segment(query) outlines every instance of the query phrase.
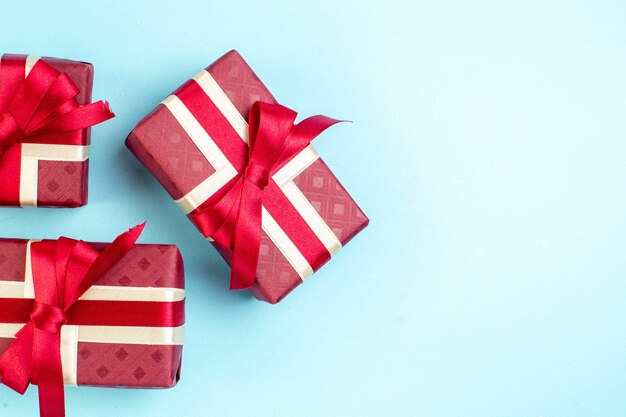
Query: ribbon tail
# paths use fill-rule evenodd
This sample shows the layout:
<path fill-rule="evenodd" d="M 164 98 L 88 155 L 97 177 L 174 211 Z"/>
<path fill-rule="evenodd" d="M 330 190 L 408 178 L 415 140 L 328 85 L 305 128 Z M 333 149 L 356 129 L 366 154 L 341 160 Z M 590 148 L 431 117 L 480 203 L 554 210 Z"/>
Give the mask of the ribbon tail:
<path fill-rule="evenodd" d="M 35 363 L 39 364 L 39 368 L 35 369 L 34 381 L 38 387 L 40 413 L 40 417 L 65 417 L 64 384 L 60 348 L 60 333 L 54 334 L 43 330 L 35 329 L 34 331 L 38 333 L 34 340 L 32 355 Z"/>
<path fill-rule="evenodd" d="M 16 334 L 16 338 L 0 357 L 0 379 L 2 383 L 20 394 L 24 394 L 30 384 L 30 380 L 32 365 L 32 353 L 33 331 L 32 325 L 28 323 Z"/>
<path fill-rule="evenodd" d="M 65 408 L 64 391 L 63 380 L 60 384 L 47 381 L 45 382 L 47 383 L 38 385 L 39 393 L 39 399 L 40 417 L 65 417 Z"/>
<path fill-rule="evenodd" d="M 328 129 L 336 124 L 346 122 L 346 121 L 335 119 L 320 115 L 307 118 L 293 127 L 291 131 L 289 139 L 286 144 L 281 156 L 281 159 L 290 159 L 305 148 L 318 136 Z"/>
<path fill-rule="evenodd" d="M 46 134 L 71 131 L 85 128 L 93 126 L 115 117 L 115 115 L 110 109 L 108 102 L 97 101 L 77 108 L 67 113 L 60 115 L 54 115 L 52 120 L 40 123 L 40 127 L 29 133 L 29 136 L 42 135 Z"/>
<path fill-rule="evenodd" d="M 233 256 L 231 266 L 231 277 L 230 290 L 236 290 L 245 289 L 250 287 L 254 284 L 259 257 L 262 228 L 262 191 L 252 184 L 245 182 L 242 194 L 242 199 L 239 211 L 239 215 L 235 229 L 235 235 Z"/>
<path fill-rule="evenodd" d="M 86 273 L 77 290 L 72 292 L 71 296 L 65 300 L 66 304 L 72 304 L 81 296 L 100 278 L 118 263 L 132 248 L 141 234 L 145 226 L 145 222 L 132 228 L 118 236 L 95 260 Z"/>

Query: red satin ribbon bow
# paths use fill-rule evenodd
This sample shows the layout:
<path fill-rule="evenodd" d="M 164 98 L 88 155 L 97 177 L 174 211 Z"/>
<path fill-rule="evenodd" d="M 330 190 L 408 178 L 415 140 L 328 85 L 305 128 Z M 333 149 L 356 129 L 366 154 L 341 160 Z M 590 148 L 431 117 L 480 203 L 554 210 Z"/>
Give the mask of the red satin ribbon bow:
<path fill-rule="evenodd" d="M 231 264 L 231 290 L 248 288 L 254 284 L 259 255 L 262 229 L 262 207 L 264 190 L 271 179 L 271 175 L 309 145 L 311 141 L 325 130 L 340 121 L 323 116 L 314 116 L 294 125 L 297 113 L 281 105 L 256 102 L 251 109 L 249 117 L 249 127 L 248 160 L 243 169 L 222 198 L 213 205 L 198 209 L 192 217 L 199 230 L 207 237 L 211 237 L 220 244 L 233 250 L 233 258 Z"/>
<path fill-rule="evenodd" d="M 122 234 L 101 253 L 84 242 L 62 237 L 57 241 L 44 241 L 31 244 L 32 257 L 38 261 L 32 263 L 35 294 L 34 308 L 30 315 L 30 321 L 16 334 L 15 339 L 6 351 L 0 357 L 0 379 L 5 385 L 23 395 L 31 382 L 39 386 L 40 417 L 61 417 L 65 416 L 64 395 L 64 386 L 60 347 L 62 326 L 66 323 L 68 312 L 81 296 L 101 277 L 123 258 L 133 246 L 141 233 L 145 225 L 139 225 Z"/>
<path fill-rule="evenodd" d="M 107 103 L 102 101 L 80 106 L 76 100 L 76 96 L 81 92 L 66 74 L 58 72 L 40 58 L 33 67 L 29 74 L 18 88 L 7 109 L 0 113 L 0 160 L 7 149 L 17 143 L 36 136 L 73 131 L 92 126 L 114 117 Z"/>

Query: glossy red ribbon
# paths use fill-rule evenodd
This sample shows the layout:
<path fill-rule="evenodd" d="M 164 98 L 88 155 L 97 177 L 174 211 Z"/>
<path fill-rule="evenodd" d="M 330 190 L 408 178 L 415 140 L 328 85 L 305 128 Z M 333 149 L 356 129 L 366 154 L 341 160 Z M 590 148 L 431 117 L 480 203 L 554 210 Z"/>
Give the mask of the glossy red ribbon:
<path fill-rule="evenodd" d="M 0 357 L 0 381 L 22 395 L 31 383 L 38 385 L 39 393 L 40 415 L 44 417 L 63 417 L 65 413 L 63 376 L 61 360 L 60 343 L 61 328 L 73 314 L 73 307 L 81 296 L 101 277 L 122 259 L 133 246 L 141 233 L 145 225 L 139 225 L 122 234 L 100 253 L 85 242 L 62 237 L 56 241 L 44 241 L 31 244 L 31 253 L 35 294 L 35 301 L 31 302 L 30 321 L 16 334 L 15 339 L 9 347 Z"/>
<path fill-rule="evenodd" d="M 67 74 L 58 72 L 40 58 L 33 67 L 26 78 L 17 85 L 7 107 L 0 109 L 0 164 L 3 164 L 3 157 L 13 146 L 22 142 L 36 141 L 39 136 L 70 132 L 86 128 L 100 123 L 116 116 L 109 109 L 108 103 L 101 101 L 80 106 L 76 99 L 80 91 Z M 17 82 L 18 75 L 24 68 L 23 59 L 9 59 L 2 64 L 8 67 L 9 80 L 3 78 L 0 82 L 5 83 Z M 19 184 L 20 166 L 12 166 L 9 175 L 13 178 L 4 178 L 3 181 L 12 184 Z M 5 201 L 14 198 L 14 187 L 0 187 L 0 199 Z M 11 196 L 4 195 L 11 192 Z"/>
<path fill-rule="evenodd" d="M 233 250 L 230 290 L 250 288 L 254 283 L 259 255 L 262 230 L 262 210 L 264 191 L 271 179 L 272 174 L 309 145 L 311 141 L 325 130 L 340 121 L 323 116 L 314 116 L 294 125 L 297 113 L 279 104 L 256 102 L 251 108 L 249 118 L 249 137 L 247 161 L 236 179 L 219 201 L 212 205 L 201 208 L 192 215 L 193 220 L 201 232 L 223 246 Z"/>

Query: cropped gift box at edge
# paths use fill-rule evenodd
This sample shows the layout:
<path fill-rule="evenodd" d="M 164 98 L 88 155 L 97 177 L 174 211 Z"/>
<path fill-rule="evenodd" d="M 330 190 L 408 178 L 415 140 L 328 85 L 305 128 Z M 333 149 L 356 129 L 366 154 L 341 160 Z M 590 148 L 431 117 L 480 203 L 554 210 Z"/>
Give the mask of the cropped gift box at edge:
<path fill-rule="evenodd" d="M 0 206 L 78 207 L 87 204 L 90 127 L 114 116 L 105 102 L 90 103 L 95 69 L 91 64 L 64 59 L 4 54 L 0 60 Z"/>
<path fill-rule="evenodd" d="M 88 243 L 63 237 L 56 240 L 0 239 L 0 374 L 2 383 L 23 395 L 30 383 L 38 385 L 41 417 L 64 417 L 64 385 L 81 385 L 138 388 L 170 388 L 179 381 L 182 355 L 185 295 L 183 261 L 175 245 L 135 244 L 144 226 L 138 226 L 121 235 L 110 244 Z"/>
<path fill-rule="evenodd" d="M 127 139 L 127 146 L 157 178 L 181 208 L 232 267 L 231 289 L 248 288 L 259 299 L 275 304 L 317 270 L 369 223 L 366 217 L 309 143 L 338 121 L 318 115 L 295 124 L 296 112 L 278 104 L 237 51 L 231 51 L 179 88 L 136 126 Z M 1 242 L 0 292 L 0 343 L 2 382 L 21 393 L 31 382 L 39 385 L 42 416 L 63 416 L 63 384 L 139 387 L 166 387 L 174 385 L 180 376 L 184 295 L 180 255 L 175 247 L 164 245 L 127 246 L 112 250 L 118 255 L 109 257 L 101 244 L 92 245 L 63 238 L 53 243 L 8 239 Z M 113 117 L 106 103 L 90 103 L 93 74 L 92 64 L 52 58 L 4 55 L 0 63 L 0 205 L 72 207 L 86 205 L 90 127 Z M 110 276 L 135 251 L 147 251 L 149 246 L 158 250 L 141 258 L 136 266 L 152 270 L 150 279 L 137 283 L 129 274 Z M 33 263 L 40 265 L 47 256 L 43 247 L 56 258 L 57 277 L 34 273 Z M 59 267 L 82 263 L 73 258 L 75 247 L 85 251 L 98 273 L 83 264 L 81 273 Z M 162 303 L 164 321 L 151 321 L 142 306 Z M 89 305 L 107 304 L 107 317 L 91 316 Z M 65 300 L 41 282 L 56 278 L 58 288 L 65 288 Z M 163 346 L 148 357 L 133 350 L 140 345 Z M 53 355 L 36 356 L 43 339 Z M 141 332 L 119 330 L 125 327 L 158 328 Z M 129 358 L 128 364 L 142 363 L 146 366 L 114 368 Z M 32 350 L 32 362 L 25 356 Z"/>

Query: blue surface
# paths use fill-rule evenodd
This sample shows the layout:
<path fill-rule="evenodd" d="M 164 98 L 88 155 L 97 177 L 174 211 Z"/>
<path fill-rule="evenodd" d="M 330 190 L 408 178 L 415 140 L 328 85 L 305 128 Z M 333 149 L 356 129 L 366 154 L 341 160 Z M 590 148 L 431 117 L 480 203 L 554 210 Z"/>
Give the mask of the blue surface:
<path fill-rule="evenodd" d="M 0 236 L 53 238 L 63 234 L 88 240 L 109 240 L 133 224 L 150 221 L 141 242 L 178 243 L 187 265 L 188 319 L 183 378 L 175 389 L 162 391 L 80 388 L 67 390 L 68 416 L 480 416 L 626 416 L 626 256 L 626 3 L 621 1 L 439 2 L 394 1 L 234 2 L 197 1 L 143 2 L 5 2 L 0 13 L 0 50 L 71 58 L 93 62 L 96 68 L 95 99 L 108 99 L 119 117 L 94 129 L 90 205 L 79 210 L 0 210 Z M 356 121 L 332 129 L 315 143 L 320 153 L 371 218 L 372 225 L 341 252 L 336 259 L 276 307 L 256 301 L 245 293 L 227 292 L 229 270 L 122 143 L 136 122 L 186 79 L 233 47 L 244 55 L 280 101 L 307 115 L 320 113 Z M 23 398 L 3 387 L 0 391 L 0 416 L 37 416 L 36 387 Z"/>

